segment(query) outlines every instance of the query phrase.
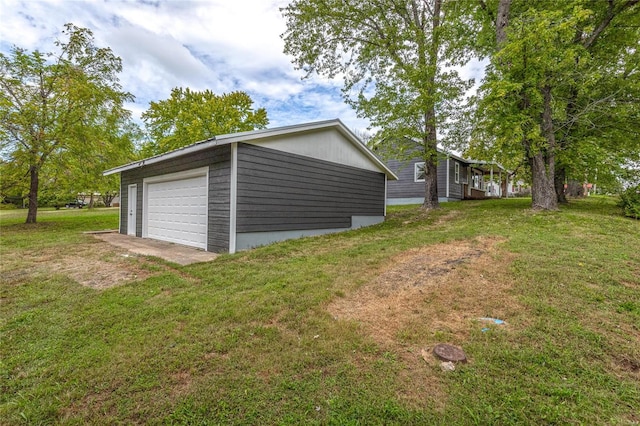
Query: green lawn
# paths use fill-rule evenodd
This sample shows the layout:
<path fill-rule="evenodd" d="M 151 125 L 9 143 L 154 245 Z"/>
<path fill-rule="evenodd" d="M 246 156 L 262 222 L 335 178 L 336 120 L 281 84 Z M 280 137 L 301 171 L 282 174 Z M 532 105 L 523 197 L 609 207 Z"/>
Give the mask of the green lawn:
<path fill-rule="evenodd" d="M 117 228 L 117 209 L 42 211 L 35 226 L 23 225 L 25 211 L 0 211 L 1 288 L 0 295 L 0 424 L 160 424 L 483 424 L 638 424 L 640 401 L 640 222 L 623 217 L 613 199 L 596 197 L 575 201 L 554 214 L 529 211 L 530 199 L 451 203 L 428 215 L 413 207 L 391 208 L 386 223 L 360 230 L 281 243 L 184 267 L 154 259 L 126 256 L 81 232 Z M 99 263 L 104 278 L 121 268 L 132 268 L 147 277 L 102 290 L 80 285 L 60 263 Z M 470 361 L 451 372 L 442 371 L 438 362 L 420 353 L 443 341 L 462 346 Z M 342 316 L 334 309 L 380 303 L 379 318 Z M 484 326 L 473 319 L 479 316 L 503 317 L 506 326 Z M 395 291 L 406 295 L 407 310 L 390 305 Z M 437 268 L 428 266 L 430 259 L 444 259 Z M 413 259 L 426 259 L 424 268 Z"/>

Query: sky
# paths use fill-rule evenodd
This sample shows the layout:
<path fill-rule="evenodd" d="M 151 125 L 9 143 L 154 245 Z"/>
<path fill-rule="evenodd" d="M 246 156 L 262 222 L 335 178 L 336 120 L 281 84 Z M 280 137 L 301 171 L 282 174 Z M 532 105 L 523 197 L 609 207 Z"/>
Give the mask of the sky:
<path fill-rule="evenodd" d="M 173 87 L 181 87 L 199 91 L 208 89 L 218 94 L 240 91 L 248 93 L 254 101 L 254 108 L 265 107 L 270 121 L 269 128 L 339 118 L 353 131 L 365 131 L 370 122 L 360 117 L 343 101 L 340 90 L 343 82 L 315 76 L 303 79 L 304 73 L 295 70 L 290 57 L 283 53 L 284 43 L 280 36 L 287 29 L 280 10 L 289 0 L 173 0 L 169 1 L 57 0 L 0 0 L 0 52 L 7 54 L 13 45 L 29 50 L 54 51 L 54 41 L 62 36 L 63 24 L 70 23 L 92 30 L 98 47 L 109 47 L 124 62 L 120 79 L 123 89 L 135 96 L 135 102 L 126 105 L 137 121 L 152 101 L 167 100 Z M 477 64 L 462 71 L 462 78 L 480 77 L 483 67 Z"/>

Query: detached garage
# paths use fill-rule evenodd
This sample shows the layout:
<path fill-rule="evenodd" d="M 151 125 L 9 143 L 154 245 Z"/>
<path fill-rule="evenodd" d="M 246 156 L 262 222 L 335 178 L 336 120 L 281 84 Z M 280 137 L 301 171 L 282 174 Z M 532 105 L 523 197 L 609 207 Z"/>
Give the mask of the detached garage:
<path fill-rule="evenodd" d="M 219 136 L 177 150 L 108 170 L 105 175 L 121 173 L 120 233 L 172 242 L 215 252 L 233 252 L 286 239 L 347 230 L 382 222 L 386 212 L 386 180 L 398 178 L 338 120 L 321 122 Z"/>

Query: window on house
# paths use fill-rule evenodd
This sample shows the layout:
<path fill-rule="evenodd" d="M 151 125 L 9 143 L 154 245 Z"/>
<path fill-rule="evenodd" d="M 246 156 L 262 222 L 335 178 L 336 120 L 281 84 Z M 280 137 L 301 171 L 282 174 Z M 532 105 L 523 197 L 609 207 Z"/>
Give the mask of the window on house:
<path fill-rule="evenodd" d="M 460 164 L 456 162 L 454 166 L 454 170 L 455 182 L 456 184 L 460 183 Z"/>
<path fill-rule="evenodd" d="M 419 163 L 415 163 L 414 174 L 414 181 L 417 182 L 424 182 L 425 180 L 425 165 L 424 161 Z"/>

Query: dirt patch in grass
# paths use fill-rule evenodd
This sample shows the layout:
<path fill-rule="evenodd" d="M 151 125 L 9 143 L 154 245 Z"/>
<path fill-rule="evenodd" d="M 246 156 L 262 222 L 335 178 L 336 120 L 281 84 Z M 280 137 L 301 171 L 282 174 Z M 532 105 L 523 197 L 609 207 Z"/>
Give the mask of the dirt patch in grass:
<path fill-rule="evenodd" d="M 57 275 L 61 274 L 84 286 L 96 289 L 104 289 L 126 284 L 138 280 L 142 280 L 158 273 L 153 271 L 148 267 L 146 259 L 129 254 L 126 250 L 115 248 L 106 243 L 99 242 L 73 245 L 71 250 L 67 247 L 64 252 L 54 248 L 31 250 L 14 255 L 12 259 L 6 259 L 6 273 L 3 280 L 8 283 L 20 283 L 36 277 Z M 23 261 L 28 258 L 28 263 Z"/>
<path fill-rule="evenodd" d="M 341 298 L 335 298 L 327 308 L 336 319 L 357 321 L 366 333 L 383 348 L 396 354 L 406 367 L 398 378 L 402 385 L 403 399 L 420 404 L 427 397 L 431 396 L 432 401 L 446 401 L 438 395 L 439 361 L 432 357 L 426 364 L 420 353 L 425 349 L 429 351 L 436 344 L 442 342 L 463 346 L 474 328 L 488 327 L 478 318 L 490 317 L 508 320 L 521 313 L 522 308 L 510 293 L 511 285 L 508 268 L 514 256 L 499 250 L 495 247 L 504 239 L 484 237 L 469 241 L 458 241 L 408 250 L 391 259 L 386 269 L 381 272 L 376 280 Z"/>
<path fill-rule="evenodd" d="M 636 379 L 640 379 L 640 359 L 633 359 L 629 357 L 625 356 L 621 356 L 615 361 L 621 369 L 629 373 L 630 373 L 636 377 Z"/>
<path fill-rule="evenodd" d="M 72 279 L 82 285 L 96 289 L 104 289 L 126 284 L 133 281 L 146 279 L 154 273 L 144 269 L 139 264 L 130 261 L 125 258 L 121 259 L 114 257 L 108 260 L 95 259 L 88 262 L 88 258 L 67 257 L 56 263 L 56 272 L 67 274 Z"/>
<path fill-rule="evenodd" d="M 191 386 L 192 382 L 192 377 L 190 371 L 179 371 L 171 375 L 171 395 L 173 400 L 187 394 Z"/>

